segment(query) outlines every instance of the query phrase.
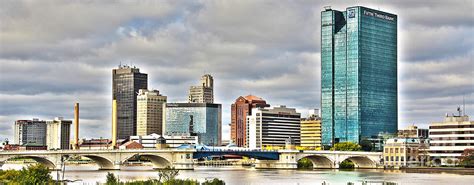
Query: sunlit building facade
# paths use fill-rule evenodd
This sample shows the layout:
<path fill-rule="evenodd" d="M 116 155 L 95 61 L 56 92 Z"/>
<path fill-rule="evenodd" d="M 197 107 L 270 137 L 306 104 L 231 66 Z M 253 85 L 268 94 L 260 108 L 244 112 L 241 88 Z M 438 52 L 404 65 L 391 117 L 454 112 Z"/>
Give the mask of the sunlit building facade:
<path fill-rule="evenodd" d="M 198 136 L 199 143 L 207 145 L 217 146 L 221 145 L 222 120 L 221 116 L 222 112 L 221 108 L 221 104 L 201 103 L 167 103 L 166 108 L 166 120 L 164 128 L 164 134 L 169 136 L 178 135 L 189 134 L 192 136 Z"/>
<path fill-rule="evenodd" d="M 396 15 L 363 7 L 357 6 L 347 8 L 346 11 L 339 11 L 328 8 L 321 12 L 321 87 L 323 145 L 333 145 L 334 143 L 347 141 L 357 143 L 363 138 L 369 138 L 376 135 L 380 132 L 397 133 L 397 19 Z"/>

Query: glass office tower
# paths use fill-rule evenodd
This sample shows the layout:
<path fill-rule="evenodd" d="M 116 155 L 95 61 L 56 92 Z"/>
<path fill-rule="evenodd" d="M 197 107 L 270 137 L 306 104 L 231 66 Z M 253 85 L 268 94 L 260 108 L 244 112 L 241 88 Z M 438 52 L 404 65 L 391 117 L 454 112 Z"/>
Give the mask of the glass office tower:
<path fill-rule="evenodd" d="M 347 8 L 346 11 L 339 11 L 328 8 L 321 12 L 321 89 L 323 145 L 331 145 L 338 142 L 348 141 L 357 143 L 363 138 L 377 135 L 380 132 L 396 133 L 397 129 L 397 15 L 357 6 Z"/>
<path fill-rule="evenodd" d="M 221 146 L 221 121 L 221 104 L 205 103 L 166 103 L 166 122 L 164 127 L 164 131 L 165 135 L 194 135 L 198 136 L 198 142 L 206 145 L 215 146 Z"/>

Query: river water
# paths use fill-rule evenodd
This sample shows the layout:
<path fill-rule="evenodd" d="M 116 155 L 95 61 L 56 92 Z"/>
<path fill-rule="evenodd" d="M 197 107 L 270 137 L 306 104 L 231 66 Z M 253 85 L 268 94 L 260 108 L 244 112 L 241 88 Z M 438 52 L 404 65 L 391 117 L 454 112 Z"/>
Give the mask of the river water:
<path fill-rule="evenodd" d="M 348 181 L 357 184 L 362 184 L 362 181 L 376 182 L 384 181 L 391 182 L 395 182 L 399 185 L 421 185 L 425 184 L 430 185 L 474 185 L 474 175 L 465 175 L 453 172 L 411 173 L 398 170 L 362 169 L 346 171 L 342 170 L 259 170 L 249 167 L 228 166 L 226 167 L 208 167 L 200 166 L 192 170 L 181 170 L 178 177 L 184 179 L 188 178 L 197 180 L 202 182 L 207 179 L 218 178 L 223 180 L 229 185 L 292 185 L 319 185 L 323 182 L 327 182 L 331 185 L 346 185 Z M 66 166 L 65 178 L 71 180 L 76 180 L 76 182 L 70 184 L 96 184 L 96 182 L 105 182 L 106 173 L 111 172 L 117 175 L 122 181 L 137 180 L 145 180 L 151 178 L 157 178 L 157 172 L 150 167 L 146 166 L 126 167 L 119 171 L 108 171 L 102 170 L 98 171 L 96 166 L 90 165 L 83 165 L 79 166 Z M 12 164 L 5 164 L 2 169 L 20 169 L 22 165 Z M 56 172 L 52 172 L 53 179 L 57 176 Z"/>

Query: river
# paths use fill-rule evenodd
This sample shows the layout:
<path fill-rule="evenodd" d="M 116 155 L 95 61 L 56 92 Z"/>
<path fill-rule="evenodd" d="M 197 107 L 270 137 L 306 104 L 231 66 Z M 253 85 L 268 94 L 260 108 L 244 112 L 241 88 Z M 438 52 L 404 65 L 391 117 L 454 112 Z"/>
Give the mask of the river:
<path fill-rule="evenodd" d="M 399 185 L 420 185 L 424 184 L 431 185 L 474 185 L 474 175 L 465 175 L 455 172 L 434 172 L 430 173 L 408 172 L 398 170 L 364 169 L 360 169 L 347 171 L 341 170 L 259 170 L 249 167 L 228 166 L 224 167 L 208 167 L 200 166 L 192 170 L 181 170 L 178 178 L 187 179 L 185 178 L 195 179 L 202 182 L 207 179 L 218 178 L 223 180 L 229 185 L 278 185 L 282 184 L 295 185 L 319 185 L 324 181 L 332 185 L 347 184 L 347 182 L 352 182 L 356 184 L 362 184 L 362 181 L 379 181 L 395 182 Z M 107 172 L 115 173 L 122 180 L 144 180 L 157 177 L 157 172 L 146 166 L 125 167 L 119 171 L 106 171 L 104 170 L 98 171 L 96 166 L 90 165 L 83 165 L 79 166 L 66 166 L 65 178 L 71 180 L 78 180 L 74 184 L 96 184 L 96 182 L 104 182 Z M 20 169 L 22 165 L 12 164 L 5 164 L 2 169 Z M 54 179 L 56 176 L 56 172 L 51 172 Z"/>

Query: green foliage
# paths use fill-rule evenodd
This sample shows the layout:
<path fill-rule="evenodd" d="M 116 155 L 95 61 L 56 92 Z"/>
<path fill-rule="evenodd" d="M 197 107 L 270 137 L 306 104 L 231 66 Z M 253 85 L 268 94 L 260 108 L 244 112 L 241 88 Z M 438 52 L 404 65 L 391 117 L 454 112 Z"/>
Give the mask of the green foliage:
<path fill-rule="evenodd" d="M 225 185 L 225 182 L 222 180 L 215 178 L 211 180 L 206 180 L 206 181 L 201 184 L 203 185 Z"/>
<path fill-rule="evenodd" d="M 200 183 L 198 181 L 190 179 L 182 180 L 184 179 L 171 179 L 171 180 L 163 182 L 163 185 L 199 185 Z"/>
<path fill-rule="evenodd" d="M 172 168 L 168 166 L 167 167 L 163 169 L 159 169 L 158 171 L 159 181 L 163 180 L 165 182 L 169 181 L 174 180 L 179 173 L 179 170 Z"/>
<path fill-rule="evenodd" d="M 297 167 L 301 169 L 312 169 L 313 167 L 313 165 L 310 159 L 306 158 L 303 158 L 297 162 Z"/>
<path fill-rule="evenodd" d="M 372 143 L 368 140 L 367 139 L 363 139 L 362 141 L 361 139 L 360 145 L 362 150 L 365 151 L 372 151 Z"/>
<path fill-rule="evenodd" d="M 108 172 L 106 178 L 106 184 L 109 185 L 118 185 L 120 182 L 120 180 L 116 177 L 115 176 L 113 173 Z"/>
<path fill-rule="evenodd" d="M 46 166 L 39 164 L 35 165 L 31 165 L 18 171 L 14 170 L 1 171 L 0 174 L 0 184 L 2 183 L 15 184 L 45 184 L 53 182 L 52 178 L 50 175 L 51 172 Z"/>
<path fill-rule="evenodd" d="M 349 142 L 339 142 L 341 143 L 337 143 L 330 149 L 333 151 L 359 151 L 361 150 L 361 146 L 355 143 Z"/>
<path fill-rule="evenodd" d="M 342 169 L 353 169 L 354 167 L 354 163 L 349 160 L 346 160 L 344 161 L 339 164 L 339 168 Z"/>
<path fill-rule="evenodd" d="M 460 159 L 460 165 L 469 168 L 474 168 L 474 149 L 465 149 Z"/>

